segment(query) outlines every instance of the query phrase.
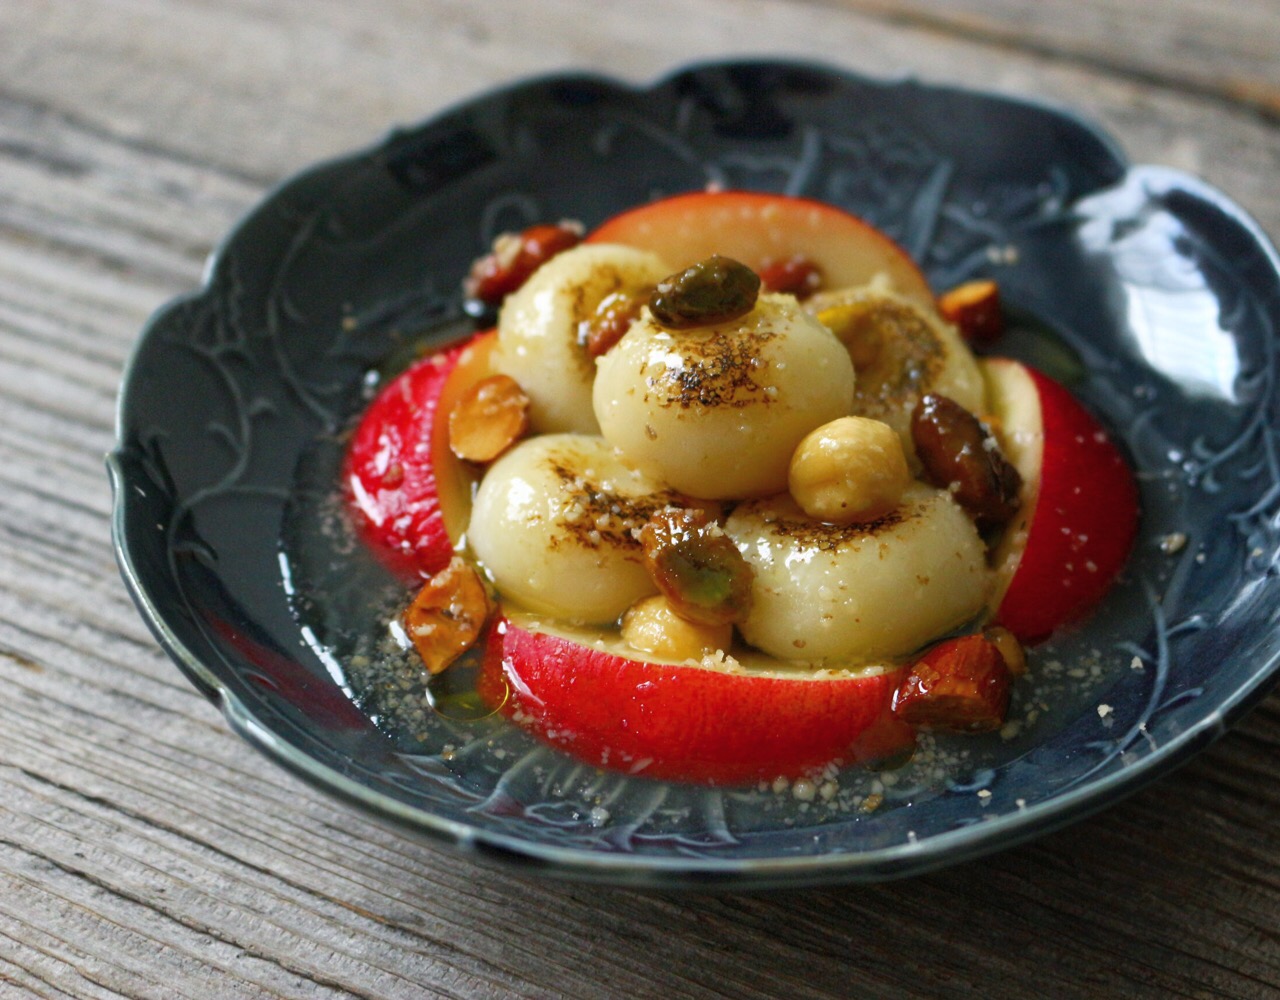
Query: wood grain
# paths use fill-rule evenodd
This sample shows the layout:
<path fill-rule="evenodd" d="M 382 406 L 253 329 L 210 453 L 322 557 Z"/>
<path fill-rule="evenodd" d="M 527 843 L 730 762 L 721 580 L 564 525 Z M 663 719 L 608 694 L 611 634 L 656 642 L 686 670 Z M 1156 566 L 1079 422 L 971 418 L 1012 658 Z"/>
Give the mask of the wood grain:
<path fill-rule="evenodd" d="M 1013 0 L 830 0 L 836 6 L 887 19 L 893 23 L 957 35 L 1058 61 L 1067 61 L 1155 87 L 1209 97 L 1228 105 L 1244 105 L 1271 119 L 1280 119 L 1280 8 L 1270 0 L 1237 0 L 1227 9 L 1213 0 L 1184 0 L 1152 6 L 1120 0 L 1081 0 L 1072 4 L 1028 4 Z"/>
<path fill-rule="evenodd" d="M 109 548 L 109 499 L 101 458 L 112 445 L 116 385 L 139 328 L 157 304 L 196 285 L 207 250 L 275 179 L 318 158 L 373 139 L 391 122 L 417 119 L 478 89 L 525 73 L 586 65 L 646 81 L 691 58 L 767 49 L 881 74 L 901 70 L 1063 100 L 1106 122 L 1135 157 L 1202 171 L 1279 233 L 1280 128 L 1253 103 L 1155 58 L 1146 42 L 1131 53 L 1110 39 L 1112 20 L 1150 9 L 1118 0 L 1085 4 L 1076 36 L 1063 37 L 1080 6 L 1002 2 L 956 8 L 1017 23 L 1014 34 L 918 18 L 922 5 L 710 0 L 688 26 L 688 6 L 669 0 L 601 13 L 600 4 L 297 0 L 22 0 L 0 6 L 0 685 L 0 995 L 48 997 L 732 997 L 1275 996 L 1280 987 L 1280 764 L 1280 695 L 1187 768 L 1096 818 L 995 857 L 887 886 L 777 895 L 637 893 L 521 879 L 483 869 L 379 827 L 273 769 L 234 736 L 158 650 L 120 585 Z M 1213 52 L 1236 53 L 1241 32 L 1187 1 L 1162 8 Z"/>
<path fill-rule="evenodd" d="M 648 82 L 692 60 L 761 53 L 818 60 L 876 75 L 912 74 L 1067 103 L 1112 130 L 1135 161 L 1178 167 L 1202 175 L 1238 200 L 1273 233 L 1280 231 L 1280 215 L 1267 180 L 1280 170 L 1280 140 L 1254 109 L 1031 52 L 1006 44 L 986 45 L 932 28 L 911 28 L 829 4 L 781 0 L 717 0 L 699 5 L 696 30 L 687 30 L 688 5 L 678 0 L 654 0 L 644 5 L 611 5 L 605 17 L 595 0 L 562 0 L 534 5 L 518 0 L 491 0 L 482 7 L 464 0 L 384 0 L 357 6 L 338 0 L 237 0 L 217 3 L 152 0 L 28 0 L 0 7 L 0 64 L 8 69 L 0 90 L 42 106 L 57 94 L 56 109 L 145 149 L 155 147 L 264 183 L 320 158 L 373 141 L 392 122 L 411 122 L 502 80 L 571 68 L 597 68 L 632 82 Z M 31 40 L 32 10 L 51 43 L 35 47 Z M 1055 6 L 1064 22 L 1076 15 L 1072 4 Z M 1106 37 L 1108 24 L 1094 23 L 1095 36 Z"/>

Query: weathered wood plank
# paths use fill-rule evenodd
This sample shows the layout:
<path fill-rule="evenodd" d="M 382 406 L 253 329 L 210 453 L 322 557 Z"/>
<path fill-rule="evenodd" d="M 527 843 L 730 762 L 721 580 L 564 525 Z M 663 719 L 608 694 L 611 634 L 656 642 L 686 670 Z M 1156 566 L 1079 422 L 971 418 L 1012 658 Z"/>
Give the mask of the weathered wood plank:
<path fill-rule="evenodd" d="M 293 783 L 280 773 L 257 769 L 256 759 L 213 722 L 193 735 L 188 718 L 169 718 L 126 695 L 122 702 L 105 677 L 101 686 L 78 681 L 75 698 L 65 708 L 41 703 L 21 713 L 22 718 L 4 717 L 3 729 L 10 734 L 26 732 L 25 748 L 31 759 L 19 762 L 25 771 L 42 775 L 52 767 L 58 772 L 42 779 L 74 792 L 77 810 L 82 794 L 155 824 L 161 816 L 166 829 L 175 825 L 189 839 L 193 825 L 208 848 L 251 864 L 254 872 L 266 870 L 300 890 L 329 897 L 349 878 L 365 877 L 361 860 L 344 857 L 343 842 L 327 845 L 328 864 L 319 871 L 292 859 L 314 859 L 346 818 L 305 793 L 292 797 Z M 1058 898 L 1041 897 L 1039 918 L 1044 921 L 1083 919 L 1107 902 L 1108 887 L 1120 894 L 1137 888 L 1138 914 L 1121 905 L 1114 925 L 1104 925 L 1097 945 L 1118 961 L 1139 943 L 1129 940 L 1139 914 L 1149 928 L 1154 914 L 1141 898 L 1143 883 L 1169 880 L 1192 889 L 1191 897 L 1216 903 L 1215 935 L 1196 950 L 1204 957 L 1238 953 L 1241 941 L 1262 943 L 1261 953 L 1250 956 L 1252 962 L 1270 955 L 1274 974 L 1274 939 L 1267 940 L 1266 910 L 1251 919 L 1246 898 L 1243 918 L 1227 919 L 1243 902 L 1217 889 L 1224 855 L 1246 866 L 1233 877 L 1232 894 L 1242 885 L 1264 885 L 1269 857 L 1263 849 L 1254 860 L 1240 852 L 1243 839 L 1238 828 L 1223 838 L 1231 853 L 1193 852 L 1171 873 L 1164 869 L 1166 857 L 1183 857 L 1186 847 L 1202 840 L 1201 816 L 1229 812 L 1233 797 L 1245 802 L 1258 791 L 1245 783 L 1230 797 L 1210 784 L 1203 795 L 1189 797 L 1181 790 L 1160 807 L 1180 811 L 1190 820 L 1180 836 L 1185 841 L 1152 845 L 1146 827 L 1161 825 L 1160 810 L 1117 828 L 1105 822 L 1102 850 L 1078 843 L 1066 845 L 1064 857 L 1104 882 L 1097 893 L 1085 892 L 1080 903 L 1062 912 Z M 871 894 L 885 905 L 866 905 L 862 900 L 837 894 L 811 911 L 809 903 L 759 904 L 740 900 L 736 905 L 749 908 L 755 917 L 745 923 L 734 914 L 694 939 L 693 956 L 705 966 L 702 949 L 723 948 L 722 941 L 736 942 L 747 953 L 755 935 L 778 935 L 777 922 L 785 924 L 781 943 L 800 952 L 844 954 L 860 936 L 847 930 L 877 926 L 890 917 L 933 933 L 938 929 L 939 886 L 952 885 L 949 906 L 962 911 L 977 891 L 983 914 L 1007 910 L 1008 921 L 996 925 L 1010 933 L 1021 919 L 1016 902 L 1026 896 L 1026 885 L 977 866 L 964 878 L 950 874 L 935 877 L 927 887 Z M 656 944 L 671 947 L 662 931 L 672 922 L 665 913 L 655 926 L 645 906 L 627 902 L 607 938 L 621 948 L 639 913 L 649 918 L 648 931 Z M 585 935 L 600 918 L 592 912 L 595 896 L 583 890 L 568 890 L 582 902 L 579 911 L 560 923 L 546 947 L 554 950 L 561 935 Z M 970 970 L 974 987 L 992 973 L 992 958 L 978 949 L 946 954 L 949 969 Z M 299 841 L 297 803 L 329 815 L 317 843 L 311 834 Z M 1030 885 L 1046 871 L 1071 871 L 1056 864 L 1052 845 L 1025 862 L 1024 877 Z M 457 904 L 456 886 L 443 879 L 438 868 L 417 866 L 417 873 L 442 897 Z M 378 884 L 365 886 L 376 902 L 379 890 L 390 895 L 403 877 L 400 863 L 389 870 L 376 865 Z M 1258 763 L 1266 763 L 1265 751 L 1278 740 L 1277 712 L 1272 712 L 1259 736 Z M 480 914 L 495 923 L 499 932 L 526 938 L 529 932 L 512 915 Z M 805 981 L 821 996 L 818 984 L 825 982 L 836 992 L 837 971 L 818 962 Z M 160 837 L 144 826 L 132 831 L 151 858 L 161 847 Z M 1195 966 L 1196 952 L 1168 955 L 1164 964 L 1182 973 Z M 44 671 L 59 670 L 68 660 L 65 649 L 51 640 L 51 656 L 58 656 Z M 210 760 L 247 757 L 229 772 L 210 771 Z M 50 682 L 49 695 L 67 704 L 69 685 L 56 679 Z M 1074 970 L 1080 956 L 1054 952 L 1044 957 Z M 10 691 L 31 691 L 32 683 L 21 676 L 5 680 Z M 1186 915 L 1180 903 L 1163 916 L 1176 929 Z M 420 894 L 402 903 L 411 915 L 425 905 Z M 688 926 L 689 914 L 682 911 L 676 925 L 681 935 L 697 928 Z M 45 737 L 49 726 L 66 735 L 50 748 Z M 458 919 L 446 903 L 436 918 L 447 924 Z M 953 935 L 959 935 L 964 918 L 954 917 L 944 924 Z M 20 616 L 47 619 L 49 611 L 27 607 Z M 1248 983 L 1231 982 L 1234 995 L 1249 996 Z M 514 962 L 527 961 L 529 956 L 502 952 L 500 944 L 495 952 Z M 885 960 L 886 985 L 895 982 L 893 962 Z M 203 703 L 182 693 L 199 715 L 207 710 Z M 734 982 L 735 970 L 714 970 L 728 982 Z M 600 933 L 592 928 L 586 940 L 600 944 Z M 847 928 L 835 939 L 823 927 Z M 1256 832 L 1265 835 L 1267 828 L 1264 812 Z M 1121 965 L 1127 975 L 1135 975 L 1133 962 Z M 291 800 L 289 810 L 281 811 L 276 803 Z M 706 912 L 696 905 L 693 912 L 703 921 Z M 91 654 L 82 654 L 88 667 L 95 665 Z M 829 916 L 822 909 L 835 905 L 838 912 Z M 389 839 L 373 828 L 373 840 Z M 55 824 L 65 827 L 69 821 L 60 815 Z M 1141 995 L 1141 980 L 1129 984 Z M 492 883 L 500 892 L 504 884 L 495 877 Z M 1069 976 L 1061 995 L 1070 995 Z M 811 978 L 824 970 L 829 980 Z M 846 913 L 849 902 L 856 904 L 854 914 Z M 682 910 L 684 903 L 673 898 L 672 905 Z M 1274 906 L 1274 894 L 1262 900 Z M 555 900 L 557 886 L 547 890 Z M 12 801 L 7 787 L 3 802 Z M 5 613 L 12 621 L 19 613 Z"/>
<path fill-rule="evenodd" d="M 1051 839 L 1039 846 L 1008 853 L 989 863 L 979 863 L 926 879 L 871 891 L 861 890 L 796 896 L 786 899 L 736 896 L 683 899 L 640 896 L 628 893 L 608 894 L 609 914 L 596 912 L 600 891 L 549 886 L 519 886 L 521 895 L 531 897 L 531 907 L 554 909 L 554 913 L 538 914 L 536 928 L 523 927 L 521 920 L 533 913 L 507 913 L 503 899 L 487 899 L 472 892 L 460 899 L 453 893 L 455 880 L 446 873 L 411 865 L 432 881 L 434 894 L 444 898 L 431 906 L 421 894 L 395 889 L 405 877 L 395 868 L 348 862 L 350 874 L 365 877 L 370 873 L 386 881 L 382 890 L 402 897 L 396 913 L 384 916 L 403 925 L 411 922 L 414 909 L 440 909 L 439 918 L 446 921 L 458 902 L 466 905 L 453 914 L 454 937 L 467 938 L 479 926 L 490 924 L 495 938 L 508 934 L 527 939 L 552 922 L 547 946 L 560 953 L 566 961 L 583 961 L 584 941 L 596 948 L 608 942 L 615 946 L 640 933 L 648 951 L 654 948 L 711 964 L 708 986 L 734 984 L 743 974 L 720 968 L 717 960 L 740 962 L 760 947 L 759 936 L 771 942 L 765 953 L 776 969 L 779 963 L 793 975 L 802 975 L 812 991 L 794 995 L 836 995 L 847 971 L 838 956 L 871 964 L 873 981 L 877 978 L 867 949 L 878 933 L 894 946 L 885 948 L 881 971 L 886 985 L 898 984 L 904 995 L 928 995 L 929 985 L 944 986 L 943 972 L 971 988 L 969 995 L 981 995 L 981 983 L 1018 975 L 1028 957 L 1044 960 L 1046 970 L 1062 969 L 1057 995 L 1076 995 L 1071 986 L 1080 984 L 1082 950 L 1094 961 L 1106 957 L 1109 971 L 1097 970 L 1100 981 L 1134 990 L 1130 995 L 1157 995 L 1154 989 L 1169 986 L 1169 995 L 1176 995 L 1188 968 L 1201 972 L 1204 986 L 1218 985 L 1230 996 L 1264 996 L 1265 990 L 1251 988 L 1248 976 L 1230 975 L 1217 980 L 1194 961 L 1196 951 L 1206 951 L 1210 963 L 1233 953 L 1231 942 L 1251 938 L 1264 942 L 1271 931 L 1267 924 L 1251 924 L 1247 916 L 1231 915 L 1240 906 L 1212 875 L 1213 852 L 1208 852 L 1209 868 L 1202 867 L 1206 859 L 1195 855 L 1182 860 L 1183 835 L 1195 836 L 1197 819 L 1188 824 L 1175 823 L 1174 843 L 1165 835 L 1151 835 L 1160 825 L 1165 807 L 1180 807 L 1189 815 L 1196 813 L 1196 802 L 1178 802 L 1183 796 L 1170 787 L 1172 801 L 1154 803 L 1156 809 L 1141 808 L 1141 800 L 1136 804 L 1137 815 L 1111 815 L 1122 822 L 1118 829 L 1112 821 L 1091 832 L 1089 827 Z M 242 871 L 245 847 L 230 831 L 229 821 L 215 841 L 220 861 L 225 858 L 228 871 L 219 878 L 252 883 L 263 878 L 263 869 L 287 885 L 298 879 L 297 870 L 307 868 L 317 841 L 337 838 L 336 829 L 306 830 L 281 843 L 268 836 L 263 843 L 281 856 L 255 859 L 252 871 Z M 74 799 L 59 806 L 95 814 L 86 819 L 59 814 L 54 825 L 61 830 L 97 819 L 99 811 L 114 819 L 122 803 L 128 816 L 137 811 L 119 791 L 94 784 L 87 792 L 96 801 L 87 806 Z M 146 828 L 162 810 L 147 805 L 139 820 L 148 864 L 163 866 L 174 864 L 165 857 L 174 850 L 167 838 Z M 973 941 L 964 929 L 971 920 L 963 911 L 980 912 L 990 938 L 1017 945 L 1019 950 L 1002 959 L 989 954 L 989 941 Z M 346 891 L 333 882 L 334 870 L 303 876 L 300 883 L 314 894 L 343 896 Z M 929 963 L 910 972 L 901 966 L 902 956 L 914 952 L 897 950 L 903 945 L 932 949 L 928 952 L 945 960 L 942 964 Z M 1158 882 L 1188 887 L 1189 891 L 1177 900 L 1144 899 L 1143 887 Z M 93 838 L 100 852 L 131 847 L 131 837 L 99 832 Z M 1269 979 L 1259 979 L 1263 984 L 1276 982 L 1274 938 L 1267 947 L 1252 956 L 1248 968 L 1269 959 Z M 1203 940 L 1193 924 L 1187 927 L 1190 904 L 1201 916 L 1214 917 Z M 1054 878 L 1078 866 L 1091 876 L 1077 884 Z M 191 901 L 170 891 L 163 894 L 162 906 L 196 906 Z M 1055 926 L 1071 928 L 1076 937 L 1067 943 L 1042 931 Z M 179 814 L 168 821 L 179 827 L 180 844 L 186 849 L 188 819 Z M 385 912 L 388 900 L 376 897 L 358 902 L 362 909 L 371 903 L 375 912 Z M 98 874 L 109 863 L 120 864 L 100 853 L 89 855 Z M 141 794 L 158 794 L 166 776 L 153 777 Z M 490 883 L 489 890 L 512 887 L 479 872 L 477 881 Z M 599 969 L 611 973 L 613 983 L 624 982 L 608 960 Z M 133 767 L 119 771 L 121 783 L 134 784 Z M 1172 931 L 1168 942 L 1152 941 L 1151 931 Z M 404 845 L 409 855 L 428 855 L 418 861 L 430 861 L 431 852 Z M 39 815 L 41 803 L 28 799 L 24 813 Z M 1048 971 L 1038 980 L 1045 989 L 1059 977 Z M 239 893 L 235 885 L 225 885 L 220 896 L 224 900 Z M 528 961 L 529 954 L 514 955 L 507 949 L 504 960 Z M 118 771 L 120 762 L 108 757 L 103 770 Z M 1029 913 L 1035 914 L 1031 923 L 1042 930 L 1038 934 L 1028 927 Z M 304 900 L 300 905 L 305 912 L 317 904 Z M 1118 814 L 1133 813 L 1136 806 L 1125 806 Z M 912 976 L 919 977 L 915 984 L 920 992 L 911 993 Z M 1161 873 L 1171 861 L 1175 866 L 1173 873 Z M 500 941 L 490 954 L 503 953 Z M 226 918 L 237 922 L 241 918 L 232 912 Z M 661 995 L 657 990 L 633 995 Z M 263 807 L 270 808 L 270 798 L 262 799 Z M 744 978 L 760 980 L 754 971 Z M 42 754 L 39 766 L 49 768 Z M 1144 957 L 1134 960 L 1135 948 Z M 346 928 L 345 933 L 354 935 L 359 931 Z M 225 928 L 219 933 L 231 933 L 235 928 Z M 248 854 L 258 848 L 250 843 Z M 260 901 L 245 905 L 261 907 Z M 290 816 L 281 824 L 288 828 Z M 905 942 L 895 935 L 908 935 Z M 7 793 L 4 802 L 14 801 Z M 30 752 L 41 753 L 37 745 Z M 147 777 L 139 772 L 137 781 Z M 758 995 L 771 995 L 762 989 Z"/>
<path fill-rule="evenodd" d="M 1280 8 L 1270 0 L 1236 0 L 1227 7 L 1213 0 L 1172 0 L 1155 6 L 1118 0 L 1080 0 L 1071 4 L 1031 4 L 1010 0 L 826 0 L 837 6 L 882 17 L 898 24 L 942 32 L 1089 67 L 1106 74 L 1129 78 L 1170 90 L 1196 93 L 1228 103 L 1243 104 L 1271 118 L 1280 119 L 1280 54 L 1275 43 L 1280 36 Z"/>
<path fill-rule="evenodd" d="M 518 0 L 493 0 L 482 7 L 459 0 L 410 5 L 387 0 L 353 6 L 337 0 L 238 0 L 234 3 L 176 3 L 160 0 L 32 0 L 0 9 L 0 94 L 85 122 L 142 150 L 160 148 L 245 178 L 266 180 L 372 140 L 391 123 L 413 121 L 502 81 L 561 69 L 600 67 L 627 80 L 645 82 L 689 61 L 760 52 L 819 60 L 873 74 L 917 73 L 921 76 L 1065 102 L 1110 128 L 1137 161 L 1162 163 L 1200 173 L 1242 202 L 1273 233 L 1280 232 L 1280 214 L 1266 179 L 1280 171 L 1280 138 L 1251 108 L 1160 86 L 1140 76 L 1099 73 L 1097 67 L 1041 57 L 1004 40 L 992 45 L 938 30 L 890 23 L 838 4 L 769 0 L 700 3 L 694 20 L 682 0 L 657 0 L 642 7 L 567 0 L 531 5 Z M 1177 10 L 1152 14 L 1135 1 L 1130 17 L 1161 24 L 1176 20 Z M 1062 2 L 1053 16 L 1069 32 L 1077 7 Z M 1263 0 L 1255 0 L 1245 11 L 1274 9 Z M 1094 36 L 1108 34 L 1102 13 Z M 33 20 L 46 44 L 32 41 Z"/>
<path fill-rule="evenodd" d="M 1032 907 L 1040 927 L 1088 920 L 1091 961 L 1102 951 L 1121 969 L 1110 982 L 1143 992 L 1143 978 L 1125 983 L 1151 961 L 1151 928 L 1172 932 L 1154 982 L 1175 987 L 1186 973 L 1252 943 L 1249 966 L 1269 962 L 1269 983 L 1277 983 L 1275 941 L 1268 923 L 1275 887 L 1259 913 L 1235 893 L 1268 868 L 1267 852 L 1240 860 L 1240 836 L 1227 837 L 1234 861 L 1246 867 L 1225 887 L 1219 844 L 1188 852 L 1202 836 L 1203 815 L 1230 811 L 1231 799 L 1210 786 L 1203 794 L 1180 776 L 1095 823 L 995 860 L 899 886 L 780 900 L 739 897 L 691 901 L 672 897 L 655 913 L 648 897 L 620 892 L 613 918 L 594 913 L 599 891 L 519 885 L 520 893 L 561 914 L 559 920 L 540 913 L 532 931 L 521 922 L 530 913 L 507 913 L 503 879 L 476 872 L 488 894 L 458 893 L 460 872 L 446 859 L 344 817 L 306 793 L 290 795 L 292 781 L 272 772 L 256 774 L 251 757 L 219 775 L 218 758 L 235 760 L 247 752 L 214 726 L 193 738 L 219 747 L 182 746 L 193 737 L 185 719 L 163 727 L 155 712 L 136 715 L 122 733 L 111 709 L 88 725 L 60 707 L 40 703 L 4 723 L 27 735 L 21 768 L 56 789 L 69 779 L 76 782 L 59 808 L 115 817 L 121 810 L 141 825 L 116 839 L 127 849 L 136 837 L 150 863 L 176 850 L 151 825 L 160 822 L 185 846 L 193 838 L 227 862 L 223 900 L 270 872 L 278 893 L 295 889 L 325 898 L 352 898 L 353 882 L 365 884 L 354 905 L 419 930 L 429 913 L 444 926 L 491 926 L 493 935 L 483 946 L 508 961 L 530 961 L 501 948 L 502 935 L 527 939 L 553 919 L 549 953 L 580 961 L 584 941 L 600 945 L 602 918 L 609 942 L 619 947 L 640 920 L 651 946 L 673 947 L 672 936 L 705 967 L 705 952 L 749 951 L 767 934 L 794 974 L 805 956 L 807 983 L 835 988 L 844 973 L 831 958 L 860 949 L 864 932 L 912 933 L 921 948 L 936 934 L 953 943 L 942 954 L 952 975 L 970 973 L 974 990 L 992 974 L 1017 975 L 1016 961 L 1006 970 L 964 936 L 965 908 L 980 910 L 993 935 L 1014 933 Z M 1080 971 L 1081 945 L 1037 939 L 1025 945 L 1064 971 L 1063 996 Z M 79 737 L 52 752 L 41 740 L 45 720 Z M 1203 930 L 1186 925 L 1188 901 L 1216 916 Z M 1181 900 L 1143 899 L 1155 883 L 1183 887 Z M 885 958 L 885 983 L 910 984 L 892 953 Z M 1226 977 L 1231 996 L 1266 995 L 1243 979 Z M 344 848 L 366 835 L 375 847 L 350 856 Z M 1079 882 L 1059 878 L 1077 867 L 1091 876 Z M 1273 711 L 1264 739 L 1274 741 L 1279 728 Z M 55 827 L 88 822 L 58 814 Z M 306 822 L 315 811 L 328 816 L 326 825 Z M 732 983 L 738 976 L 713 965 L 711 970 Z M 305 898 L 293 904 L 306 912 L 316 905 Z M 202 786 L 215 798 L 199 802 Z M 563 894 L 576 903 L 566 914 Z M 1133 951 L 1148 956 L 1135 965 Z"/>

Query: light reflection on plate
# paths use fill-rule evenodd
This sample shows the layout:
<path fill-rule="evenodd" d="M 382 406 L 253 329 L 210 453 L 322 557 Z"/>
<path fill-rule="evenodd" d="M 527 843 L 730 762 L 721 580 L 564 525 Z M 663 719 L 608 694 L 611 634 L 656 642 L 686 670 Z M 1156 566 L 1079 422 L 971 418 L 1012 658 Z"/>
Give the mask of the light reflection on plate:
<path fill-rule="evenodd" d="M 1194 255 L 1195 233 L 1189 232 L 1175 216 L 1162 212 L 1147 212 L 1149 193 L 1133 182 L 1081 202 L 1078 209 L 1087 220 L 1080 228 L 1080 238 L 1087 249 L 1095 249 L 1109 259 L 1124 289 L 1126 325 L 1137 349 L 1153 368 L 1178 384 L 1187 394 L 1212 396 L 1233 404 L 1238 402 L 1236 382 L 1242 368 L 1234 335 L 1220 314 L 1220 302 Z M 1115 232 L 1114 221 L 1127 218 L 1136 220 L 1122 232 Z"/>

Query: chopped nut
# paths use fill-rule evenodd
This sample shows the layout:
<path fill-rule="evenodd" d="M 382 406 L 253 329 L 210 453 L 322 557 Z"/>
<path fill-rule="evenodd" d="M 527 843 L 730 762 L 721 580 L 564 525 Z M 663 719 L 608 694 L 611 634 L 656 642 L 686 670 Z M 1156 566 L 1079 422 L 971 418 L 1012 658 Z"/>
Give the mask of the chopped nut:
<path fill-rule="evenodd" d="M 1018 509 L 1021 478 L 1016 469 L 1005 459 L 996 442 L 974 415 L 946 396 L 931 393 L 924 396 L 914 408 L 911 418 L 912 439 L 928 480 L 939 488 L 951 488 L 956 500 L 974 519 L 979 529 L 984 531 L 1004 525 Z"/>
<path fill-rule="evenodd" d="M 496 238 L 490 253 L 479 258 L 474 262 L 464 283 L 464 293 L 470 298 L 495 306 L 522 285 L 538 267 L 557 254 L 582 242 L 583 227 L 578 223 L 565 221 L 555 225 L 543 224 L 530 227 L 518 234 L 504 233 Z"/>
<path fill-rule="evenodd" d="M 478 382 L 460 398 L 448 416 L 449 446 L 454 455 L 464 460 L 480 463 L 492 461 L 523 436 L 528 429 L 530 400 L 515 380 L 505 375 L 495 375 Z"/>
<path fill-rule="evenodd" d="M 999 650 L 1010 673 L 1015 677 L 1021 677 L 1026 673 L 1027 665 L 1025 652 L 1020 642 L 1012 632 L 1001 626 L 993 626 L 984 630 L 983 635 L 996 646 Z"/>
<path fill-rule="evenodd" d="M 585 328 L 585 345 L 588 355 L 593 358 L 603 355 L 623 337 L 639 314 L 650 292 L 635 294 L 619 291 L 606 296 L 597 307 L 594 316 L 583 324 Z"/>
<path fill-rule="evenodd" d="M 892 710 L 900 720 L 920 728 L 960 732 L 988 732 L 1000 729 L 1004 725 L 1010 694 L 1011 676 L 1002 654 L 994 642 L 981 635 L 968 635 L 945 641 L 929 650 L 910 670 L 894 694 Z"/>
<path fill-rule="evenodd" d="M 987 345 L 999 339 L 1004 334 L 1004 321 L 997 284 L 990 280 L 974 280 L 960 285 L 944 293 L 938 300 L 939 311 L 946 320 L 957 326 L 963 338 L 973 345 Z"/>
<path fill-rule="evenodd" d="M 443 671 L 476 642 L 482 631 L 490 609 L 488 595 L 476 570 L 460 557 L 455 556 L 447 567 L 428 579 L 405 612 L 403 620 L 404 627 L 430 674 L 435 675 Z"/>
<path fill-rule="evenodd" d="M 674 613 L 692 622 L 704 625 L 723 625 L 742 620 L 750 609 L 754 571 L 709 511 L 699 508 L 681 508 L 669 506 L 658 510 L 640 532 L 645 564 L 656 586 L 667 598 Z"/>
<path fill-rule="evenodd" d="M 669 329 L 687 329 L 727 322 L 746 314 L 756 305 L 761 282 L 758 275 L 744 264 L 727 257 L 714 255 L 661 281 L 649 299 L 650 312 L 657 323 Z"/>
<path fill-rule="evenodd" d="M 624 614 L 621 626 L 622 639 L 632 648 L 661 657 L 675 660 L 702 659 L 705 655 L 729 648 L 732 642 L 732 626 L 728 624 L 718 625 L 703 625 L 692 622 L 675 613 L 669 601 L 659 594 L 640 600 Z"/>
<path fill-rule="evenodd" d="M 824 278 L 820 269 L 811 259 L 798 254 L 782 260 L 768 259 L 762 262 L 758 270 L 762 286 L 767 291 L 794 295 L 798 300 L 804 300 L 822 288 Z"/>

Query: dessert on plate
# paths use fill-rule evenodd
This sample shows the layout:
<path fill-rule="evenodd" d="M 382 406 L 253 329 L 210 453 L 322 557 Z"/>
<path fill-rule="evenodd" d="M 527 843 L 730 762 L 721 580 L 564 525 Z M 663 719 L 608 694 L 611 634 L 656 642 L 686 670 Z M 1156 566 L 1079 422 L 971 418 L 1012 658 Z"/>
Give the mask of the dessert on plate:
<path fill-rule="evenodd" d="M 480 658 L 479 695 L 533 733 L 592 765 L 664 778 L 730 785 L 804 774 L 834 763 L 883 762 L 909 751 L 918 728 L 981 733 L 1003 725 L 1011 686 L 1025 667 L 1024 648 L 1089 612 L 1124 566 L 1137 524 L 1137 494 L 1130 468 L 1103 429 L 1063 387 L 1023 363 L 973 351 L 998 345 L 1001 315 L 995 285 L 977 281 L 936 297 L 909 256 L 881 232 L 834 207 L 804 199 L 737 191 L 679 195 L 622 213 L 584 237 L 574 224 L 541 225 L 503 238 L 472 269 L 467 291 L 499 308 L 496 328 L 421 359 L 386 385 L 361 417 L 349 445 L 343 480 L 361 536 L 413 585 L 401 624 L 432 675 L 466 657 Z"/>

